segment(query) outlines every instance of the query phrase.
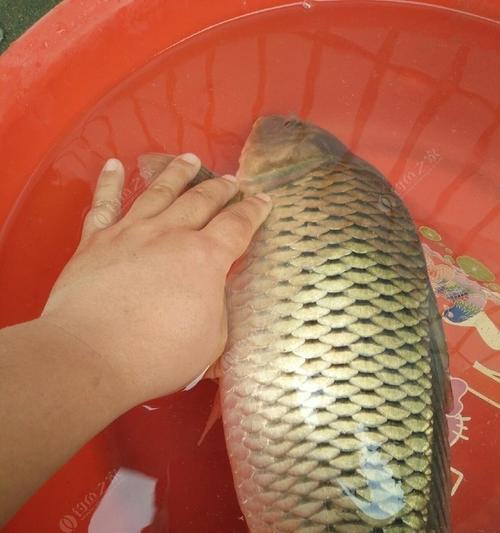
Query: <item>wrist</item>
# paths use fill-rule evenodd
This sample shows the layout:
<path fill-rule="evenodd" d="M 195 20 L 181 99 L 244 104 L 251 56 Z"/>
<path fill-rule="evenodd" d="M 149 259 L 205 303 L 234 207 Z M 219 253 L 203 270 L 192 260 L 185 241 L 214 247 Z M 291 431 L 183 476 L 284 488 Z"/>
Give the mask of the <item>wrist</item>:
<path fill-rule="evenodd" d="M 121 382 L 117 380 L 107 362 L 84 343 L 45 318 L 38 319 L 0 330 L 0 361 L 2 365 L 0 376 L 0 418 L 3 432 L 10 437 L 3 441 L 0 456 L 0 494 L 5 492 L 6 497 L 0 508 L 0 522 L 11 514 L 47 479 L 82 446 L 130 407 Z"/>
<path fill-rule="evenodd" d="M 86 380 L 91 393 L 96 401 L 101 403 L 104 410 L 110 417 L 115 418 L 135 405 L 134 400 L 124 377 L 110 360 L 98 351 L 89 343 L 57 320 L 56 316 L 45 315 L 26 324 L 34 338 L 50 347 L 53 358 L 57 359 L 56 366 L 63 366 L 69 365 L 79 380 Z"/>

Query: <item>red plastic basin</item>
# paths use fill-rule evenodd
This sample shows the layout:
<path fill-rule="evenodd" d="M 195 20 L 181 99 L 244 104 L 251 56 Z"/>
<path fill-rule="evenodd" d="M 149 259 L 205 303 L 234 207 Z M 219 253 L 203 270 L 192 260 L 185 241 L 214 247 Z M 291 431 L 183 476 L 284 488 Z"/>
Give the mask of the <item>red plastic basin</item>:
<path fill-rule="evenodd" d="M 500 406 L 499 306 L 500 44 L 500 5 L 495 1 L 445 0 L 428 2 L 231 0 L 166 2 L 159 0 L 65 0 L 0 57 L 0 255 L 1 327 L 38 316 L 53 282 L 74 249 L 99 168 L 107 157 L 121 157 L 128 171 L 126 198 L 130 202 L 141 186 L 135 166 L 137 155 L 149 151 L 196 151 L 216 172 L 235 171 L 242 144 L 255 117 L 269 113 L 295 113 L 327 128 L 386 174 L 406 201 L 420 229 L 436 287 L 444 287 L 438 299 L 445 317 L 455 404 L 447 420 L 451 428 L 454 532 L 495 533 L 500 522 L 499 410 Z M 127 413 L 88 444 L 32 498 L 4 530 L 9 533 L 58 532 L 128 533 L 135 532 L 229 533 L 247 530 L 234 493 L 220 423 L 199 448 L 196 444 L 209 411 L 215 389 L 212 383 L 203 383 L 190 392 L 152 401 Z"/>

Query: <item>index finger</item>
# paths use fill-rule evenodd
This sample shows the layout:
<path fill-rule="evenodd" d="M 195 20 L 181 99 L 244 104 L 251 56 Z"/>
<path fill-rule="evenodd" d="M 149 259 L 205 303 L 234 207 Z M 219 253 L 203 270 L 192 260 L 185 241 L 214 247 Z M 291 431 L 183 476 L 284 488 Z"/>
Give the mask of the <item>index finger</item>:
<path fill-rule="evenodd" d="M 229 262 L 232 263 L 242 255 L 249 245 L 255 233 L 268 216 L 272 208 L 271 198 L 266 194 L 260 193 L 255 196 L 247 198 L 222 210 L 217 216 L 212 219 L 202 231 L 218 243 L 221 248 L 227 252 Z"/>

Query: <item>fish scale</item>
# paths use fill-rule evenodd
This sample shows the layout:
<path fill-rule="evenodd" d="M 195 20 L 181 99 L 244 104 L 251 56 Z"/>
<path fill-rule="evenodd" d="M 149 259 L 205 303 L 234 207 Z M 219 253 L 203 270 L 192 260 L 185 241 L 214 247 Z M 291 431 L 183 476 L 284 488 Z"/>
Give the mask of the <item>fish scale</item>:
<path fill-rule="evenodd" d="M 273 210 L 249 252 L 245 271 L 233 279 L 230 290 L 230 343 L 222 364 L 221 394 L 225 436 L 237 494 L 251 532 L 292 531 L 308 532 L 441 531 L 448 523 L 446 457 L 434 457 L 445 454 L 445 427 L 434 411 L 443 407 L 440 354 L 433 353 L 433 340 L 429 330 L 431 294 L 424 259 L 411 217 L 383 177 L 374 169 L 348 152 L 328 133 L 294 119 L 291 126 L 304 129 L 297 152 L 305 152 L 311 131 L 314 168 L 286 181 L 273 170 L 278 186 L 262 188 L 272 196 Z M 278 154 L 290 119 L 268 117 L 257 122 L 242 156 L 240 175 L 245 180 L 257 182 L 255 168 L 269 154 Z M 269 131 L 273 134 L 259 147 L 260 137 Z M 285 165 L 291 176 L 289 156 Z M 438 499 L 444 504 L 429 503 Z"/>

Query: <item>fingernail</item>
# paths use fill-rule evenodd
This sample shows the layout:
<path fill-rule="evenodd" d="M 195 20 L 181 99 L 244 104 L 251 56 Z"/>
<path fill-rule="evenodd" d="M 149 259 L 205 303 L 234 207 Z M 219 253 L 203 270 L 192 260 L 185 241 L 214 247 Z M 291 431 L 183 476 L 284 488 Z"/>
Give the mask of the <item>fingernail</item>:
<path fill-rule="evenodd" d="M 269 203 L 271 202 L 271 198 L 268 194 L 264 193 L 261 192 L 261 193 L 256 194 L 255 197 L 265 202 L 265 203 Z"/>
<path fill-rule="evenodd" d="M 237 183 L 238 181 L 238 180 L 235 176 L 231 175 L 223 175 L 221 178 L 233 183 Z"/>
<path fill-rule="evenodd" d="M 107 160 L 103 168 L 104 171 L 117 171 L 121 169 L 122 168 L 122 164 L 120 160 L 113 158 Z"/>
<path fill-rule="evenodd" d="M 200 160 L 199 157 L 192 153 L 185 153 L 180 156 L 181 159 L 187 163 L 192 165 L 196 165 L 200 164 Z"/>

